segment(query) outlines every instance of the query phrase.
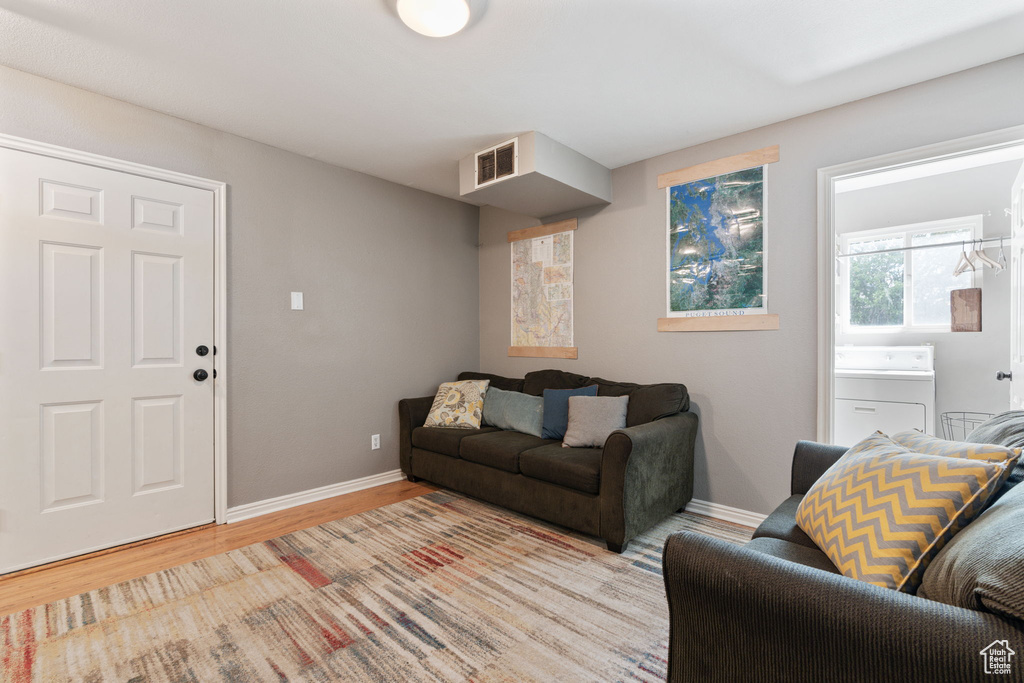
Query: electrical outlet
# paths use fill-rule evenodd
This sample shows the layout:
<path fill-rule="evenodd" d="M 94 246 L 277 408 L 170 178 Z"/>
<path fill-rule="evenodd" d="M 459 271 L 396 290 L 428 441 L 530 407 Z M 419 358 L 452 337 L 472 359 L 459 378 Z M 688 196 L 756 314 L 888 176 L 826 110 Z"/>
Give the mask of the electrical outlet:
<path fill-rule="evenodd" d="M 380 449 L 380 434 L 375 434 L 371 436 L 371 449 L 373 450 Z"/>

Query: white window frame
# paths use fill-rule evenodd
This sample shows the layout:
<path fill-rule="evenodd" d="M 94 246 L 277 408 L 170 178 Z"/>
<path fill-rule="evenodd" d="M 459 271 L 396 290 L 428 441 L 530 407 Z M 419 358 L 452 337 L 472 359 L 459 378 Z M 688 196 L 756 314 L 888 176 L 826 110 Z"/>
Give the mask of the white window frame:
<path fill-rule="evenodd" d="M 849 282 L 851 257 L 841 258 L 837 283 L 839 321 L 841 333 L 853 335 L 860 334 L 939 333 L 952 331 L 949 325 L 915 325 L 906 323 L 913 320 L 913 279 L 911 251 L 904 251 L 904 325 L 890 326 L 855 326 L 850 324 L 850 289 Z M 983 215 L 970 216 L 915 223 L 870 230 L 848 232 L 838 235 L 841 253 L 848 254 L 851 243 L 903 235 L 904 246 L 911 246 L 913 236 L 921 234 L 968 228 L 971 232 L 971 239 L 977 240 L 983 237 Z M 963 286 L 968 288 L 978 286 L 981 276 L 980 271 L 967 271 Z M 950 262 L 950 271 L 957 263 Z M 967 247 L 968 254 L 972 248 Z"/>

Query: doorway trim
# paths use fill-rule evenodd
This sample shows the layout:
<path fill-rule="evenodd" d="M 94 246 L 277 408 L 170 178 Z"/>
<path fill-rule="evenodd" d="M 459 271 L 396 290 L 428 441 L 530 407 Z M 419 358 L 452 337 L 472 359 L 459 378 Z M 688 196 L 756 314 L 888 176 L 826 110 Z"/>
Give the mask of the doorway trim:
<path fill-rule="evenodd" d="M 834 203 L 835 185 L 840 180 L 871 175 L 879 172 L 922 165 L 939 160 L 968 156 L 978 152 L 1020 145 L 1024 140 L 1024 125 L 1013 127 L 909 149 L 822 168 L 817 170 L 818 190 L 818 326 L 817 441 L 831 443 L 834 393 L 835 293 L 834 265 L 837 243 L 834 227 Z"/>
<path fill-rule="evenodd" d="M 145 165 L 0 133 L 0 147 L 54 158 L 210 191 L 214 193 L 214 341 L 216 356 L 214 363 L 217 373 L 214 383 L 214 497 L 215 523 L 220 524 L 226 523 L 227 503 L 227 414 L 228 400 L 227 345 L 227 256 L 226 243 L 227 221 L 227 183 Z"/>

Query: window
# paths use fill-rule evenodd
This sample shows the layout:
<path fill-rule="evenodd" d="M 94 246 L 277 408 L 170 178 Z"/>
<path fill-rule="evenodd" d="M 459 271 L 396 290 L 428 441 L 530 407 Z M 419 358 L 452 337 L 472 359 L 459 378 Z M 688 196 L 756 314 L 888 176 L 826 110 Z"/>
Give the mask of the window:
<path fill-rule="evenodd" d="M 975 274 L 969 271 L 957 277 L 952 274 L 962 250 L 961 243 L 968 242 L 967 251 L 971 250 L 970 241 L 981 237 L 982 217 L 981 215 L 867 231 L 846 233 L 840 236 L 842 253 L 854 255 L 840 259 L 839 307 L 843 332 L 950 331 L 950 290 L 975 286 Z M 953 242 L 953 246 L 897 251 L 885 251 Z"/>

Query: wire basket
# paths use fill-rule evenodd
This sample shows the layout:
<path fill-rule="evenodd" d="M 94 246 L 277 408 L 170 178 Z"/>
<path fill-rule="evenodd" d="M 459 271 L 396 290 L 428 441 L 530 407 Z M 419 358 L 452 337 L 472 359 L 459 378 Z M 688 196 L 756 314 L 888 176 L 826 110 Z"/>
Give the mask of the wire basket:
<path fill-rule="evenodd" d="M 994 416 L 990 413 L 974 412 L 960 412 L 943 412 L 940 417 L 944 439 L 955 441 L 963 441 L 976 427 Z"/>

